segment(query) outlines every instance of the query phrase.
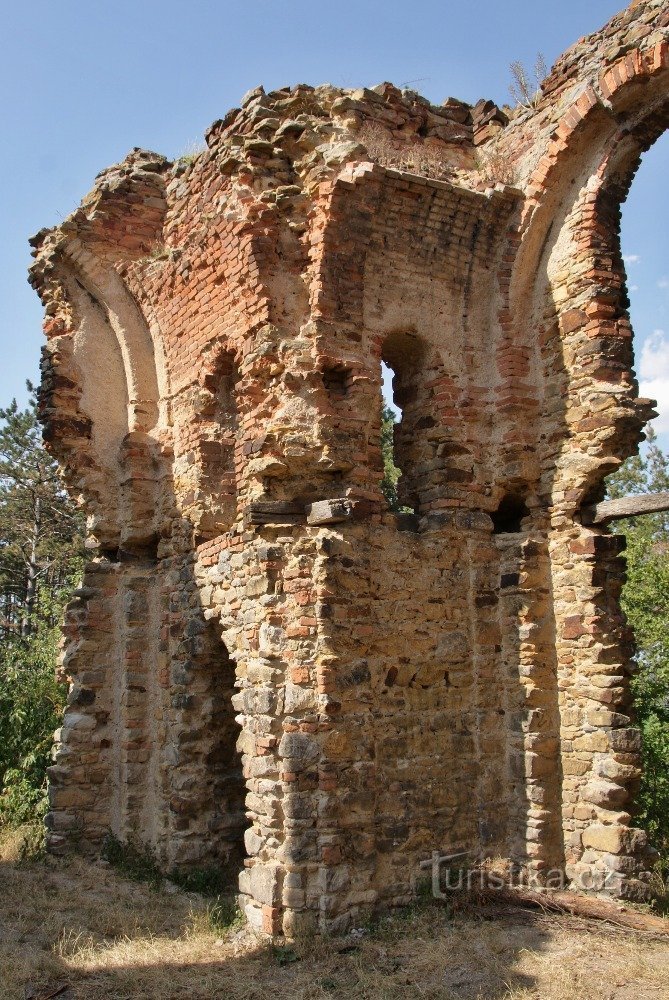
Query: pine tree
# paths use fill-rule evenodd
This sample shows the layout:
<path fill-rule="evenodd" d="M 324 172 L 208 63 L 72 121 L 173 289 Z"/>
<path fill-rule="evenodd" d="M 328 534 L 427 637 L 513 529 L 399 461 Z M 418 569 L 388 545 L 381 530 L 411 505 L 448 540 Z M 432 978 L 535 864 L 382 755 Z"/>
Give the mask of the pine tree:
<path fill-rule="evenodd" d="M 381 437 L 381 444 L 384 469 L 384 474 L 381 486 L 382 492 L 391 511 L 398 512 L 402 509 L 399 502 L 397 491 L 397 485 L 400 475 L 400 469 L 395 465 L 394 456 L 394 430 L 396 422 L 395 414 L 392 408 L 384 403 L 382 414 Z"/>
<path fill-rule="evenodd" d="M 7 409 L 0 408 L 0 593 L 2 597 L 0 628 L 5 634 L 18 632 L 24 637 L 29 636 L 35 627 L 38 592 L 41 583 L 49 590 L 60 589 L 71 574 L 80 555 L 82 542 L 82 518 L 63 489 L 56 463 L 43 447 L 36 417 L 36 397 L 30 384 L 31 397 L 28 407 L 20 411 L 15 399 Z"/>
<path fill-rule="evenodd" d="M 0 411 L 0 643 L 0 824 L 26 822 L 45 808 L 45 776 L 50 757 L 53 733 L 59 723 L 65 699 L 65 687 L 55 680 L 60 621 L 64 605 L 80 571 L 83 547 L 83 520 L 62 487 L 56 464 L 43 447 L 37 422 L 35 393 L 30 385 L 31 397 L 28 407 L 21 411 L 15 402 Z"/>

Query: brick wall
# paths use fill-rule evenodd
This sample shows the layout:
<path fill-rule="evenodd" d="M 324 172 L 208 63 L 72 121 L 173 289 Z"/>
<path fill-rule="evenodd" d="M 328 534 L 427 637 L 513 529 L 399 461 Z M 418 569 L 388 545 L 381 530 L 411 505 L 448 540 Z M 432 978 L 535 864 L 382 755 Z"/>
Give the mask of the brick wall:
<path fill-rule="evenodd" d="M 206 151 L 173 164 L 143 149 L 101 174 L 81 207 L 58 228 L 37 234 L 32 279 L 46 310 L 42 402 L 45 436 L 89 514 L 90 564 L 65 622 L 64 673 L 73 684 L 51 776 L 50 847 L 97 849 L 107 830 L 149 843 L 165 866 L 228 865 L 252 923 L 263 930 L 342 929 L 369 908 L 408 901 L 433 850 L 505 856 L 543 880 L 561 871 L 584 887 L 643 897 L 650 854 L 628 811 L 638 775 L 638 736 L 629 717 L 630 644 L 617 602 L 623 573 L 615 538 L 580 523 L 580 506 L 602 495 L 604 476 L 635 450 L 652 407 L 636 395 L 618 214 L 642 153 L 668 125 L 669 61 L 665 4 L 647 0 L 628 9 L 559 60 L 531 109 L 448 101 L 439 107 L 390 85 L 350 92 L 327 86 L 253 92 L 206 133 Z M 391 366 L 401 419 L 395 440 L 404 515 L 388 512 L 381 490 L 381 361 Z"/>

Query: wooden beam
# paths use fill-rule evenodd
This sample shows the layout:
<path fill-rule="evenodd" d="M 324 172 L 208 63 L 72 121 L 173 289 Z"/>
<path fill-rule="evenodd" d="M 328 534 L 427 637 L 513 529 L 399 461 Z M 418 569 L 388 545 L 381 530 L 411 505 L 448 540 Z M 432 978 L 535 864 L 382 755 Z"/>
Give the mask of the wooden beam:
<path fill-rule="evenodd" d="M 650 494 L 634 495 L 607 501 L 583 508 L 581 512 L 581 520 L 584 525 L 605 524 L 615 520 L 669 510 L 669 491 Z"/>
<path fill-rule="evenodd" d="M 483 890 L 486 902 L 536 907 L 544 911 L 572 914 L 584 918 L 605 921 L 612 924 L 665 937 L 669 936 L 669 922 L 666 918 L 627 909 L 618 902 L 597 897 L 586 896 L 567 891 L 533 891 L 527 887 L 511 887 Z"/>
<path fill-rule="evenodd" d="M 282 501 L 254 501 L 247 506 L 245 512 L 247 524 L 272 524 L 276 523 L 287 524 L 297 524 L 305 521 L 305 509 L 304 504 Z"/>
<path fill-rule="evenodd" d="M 336 498 L 317 501 L 307 507 L 307 524 L 312 525 L 324 525 L 346 521 L 352 519 L 355 506 L 354 502 L 345 498 Z"/>

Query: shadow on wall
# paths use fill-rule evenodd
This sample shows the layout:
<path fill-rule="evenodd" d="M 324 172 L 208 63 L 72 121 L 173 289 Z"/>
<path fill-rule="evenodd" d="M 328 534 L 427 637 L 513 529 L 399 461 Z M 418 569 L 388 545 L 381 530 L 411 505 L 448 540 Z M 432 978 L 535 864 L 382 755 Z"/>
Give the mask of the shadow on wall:
<path fill-rule="evenodd" d="M 120 840 L 138 839 L 147 844 L 165 867 L 228 866 L 236 878 L 244 858 L 245 790 L 232 703 L 236 669 L 220 636 L 220 621 L 206 619 L 191 557 L 193 533 L 202 528 L 198 520 L 180 517 L 174 491 L 174 466 L 168 422 L 161 408 L 169 390 L 159 386 L 162 353 L 133 299 L 115 275 L 82 253 L 76 264 L 71 261 L 59 264 L 77 322 L 74 337 L 53 338 L 44 352 L 41 403 L 46 439 L 55 442 L 61 460 L 68 465 L 74 494 L 86 491 L 90 534 L 98 541 L 97 560 L 85 566 L 83 585 L 67 610 L 65 632 L 68 640 L 62 672 L 73 679 L 55 764 L 50 770 L 49 845 L 56 852 L 82 840 L 98 850 L 108 829 Z M 226 353 L 204 380 L 197 417 L 203 425 L 203 482 L 193 484 L 222 518 L 236 514 L 234 474 L 234 364 Z"/>

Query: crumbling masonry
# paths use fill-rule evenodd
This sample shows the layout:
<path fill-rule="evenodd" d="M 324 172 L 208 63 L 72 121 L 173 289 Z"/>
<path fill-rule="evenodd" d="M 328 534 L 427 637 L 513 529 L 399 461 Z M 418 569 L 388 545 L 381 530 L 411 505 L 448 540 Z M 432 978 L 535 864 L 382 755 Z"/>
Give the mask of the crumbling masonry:
<path fill-rule="evenodd" d="M 388 84 L 356 91 L 302 85 L 268 93 L 259 88 L 207 132 L 204 152 L 174 163 L 140 148 L 100 175 L 81 207 L 60 226 L 37 235 L 32 280 L 46 307 L 42 402 L 46 438 L 89 515 L 90 563 L 66 618 L 63 669 L 72 686 L 50 779 L 49 842 L 52 850 L 97 849 L 108 831 L 147 842 L 166 868 L 233 865 L 249 920 L 267 932 L 343 928 L 363 910 L 406 901 L 433 850 L 505 856 L 541 875 L 556 868 L 581 884 L 628 897 L 643 894 L 649 851 L 628 810 L 638 777 L 639 737 L 629 717 L 630 641 L 617 603 L 623 575 L 619 538 L 581 521 L 582 506 L 602 498 L 604 476 L 636 449 L 652 404 L 637 397 L 619 229 L 620 209 L 642 154 L 669 124 L 669 12 L 665 1 L 641 0 L 560 58 L 533 106 L 506 114 L 490 102 L 433 104 Z M 404 514 L 388 511 L 381 492 L 381 360 L 393 369 L 395 402 L 403 410 L 395 441 Z"/>

